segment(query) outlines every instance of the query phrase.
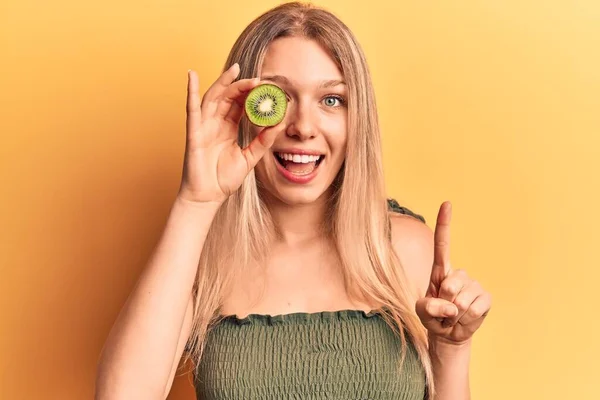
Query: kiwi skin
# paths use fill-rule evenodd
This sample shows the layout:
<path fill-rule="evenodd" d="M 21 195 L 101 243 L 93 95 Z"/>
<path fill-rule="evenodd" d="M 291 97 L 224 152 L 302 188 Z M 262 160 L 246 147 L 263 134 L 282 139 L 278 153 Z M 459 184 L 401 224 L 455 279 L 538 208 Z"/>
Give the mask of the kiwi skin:
<path fill-rule="evenodd" d="M 267 127 L 274 126 L 280 123 L 285 116 L 287 105 L 287 99 L 285 91 L 275 84 L 269 83 L 264 83 L 257 86 L 250 91 L 246 97 L 244 109 L 248 120 L 253 124 L 260 127 Z M 257 108 L 266 96 L 274 103 L 268 114 L 261 113 Z"/>

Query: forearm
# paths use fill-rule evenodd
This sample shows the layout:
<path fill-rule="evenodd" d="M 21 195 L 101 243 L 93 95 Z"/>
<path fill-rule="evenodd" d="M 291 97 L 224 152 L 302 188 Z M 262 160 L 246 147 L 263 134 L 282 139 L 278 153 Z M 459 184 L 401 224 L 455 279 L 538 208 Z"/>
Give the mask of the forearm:
<path fill-rule="evenodd" d="M 430 354 L 432 363 L 435 386 L 435 393 L 434 400 L 470 400 L 469 372 L 469 368 L 471 349 L 471 341 L 459 346 L 440 341 L 431 340 L 430 345 Z"/>
<path fill-rule="evenodd" d="M 122 309 L 105 343 L 98 366 L 97 385 L 97 398 L 121 398 L 121 395 L 134 392 L 139 398 L 150 398 L 163 394 L 164 388 L 170 374 L 185 313 L 191 294 L 201 251 L 208 231 L 218 207 L 193 204 L 177 198 L 173 205 L 162 235 L 136 285 Z"/>

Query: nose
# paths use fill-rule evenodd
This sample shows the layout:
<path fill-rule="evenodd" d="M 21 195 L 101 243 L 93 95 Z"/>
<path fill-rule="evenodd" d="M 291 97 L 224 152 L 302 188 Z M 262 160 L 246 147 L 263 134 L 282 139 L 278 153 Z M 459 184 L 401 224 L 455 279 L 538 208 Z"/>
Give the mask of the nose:
<path fill-rule="evenodd" d="M 311 111 L 307 104 L 301 104 L 297 103 L 292 107 L 288 115 L 289 118 L 286 131 L 287 136 L 301 140 L 306 140 L 315 137 L 315 127 L 312 120 Z"/>

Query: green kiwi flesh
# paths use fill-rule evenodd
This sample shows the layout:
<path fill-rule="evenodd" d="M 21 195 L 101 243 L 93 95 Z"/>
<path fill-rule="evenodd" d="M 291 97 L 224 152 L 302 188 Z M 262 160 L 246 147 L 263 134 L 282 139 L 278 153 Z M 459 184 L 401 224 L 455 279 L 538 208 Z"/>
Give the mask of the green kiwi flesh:
<path fill-rule="evenodd" d="M 245 105 L 245 112 L 250 122 L 255 125 L 263 127 L 274 126 L 281 122 L 284 118 L 287 107 L 287 100 L 285 92 L 280 88 L 273 84 L 261 84 L 253 89 L 246 98 Z"/>

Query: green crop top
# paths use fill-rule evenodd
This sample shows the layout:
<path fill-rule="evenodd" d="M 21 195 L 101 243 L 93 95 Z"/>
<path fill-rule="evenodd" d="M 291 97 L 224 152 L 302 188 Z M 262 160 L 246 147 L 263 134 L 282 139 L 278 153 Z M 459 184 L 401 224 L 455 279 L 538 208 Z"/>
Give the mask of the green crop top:
<path fill-rule="evenodd" d="M 414 346 L 409 340 L 405 360 L 399 373 L 396 367 L 402 355 L 400 338 L 391 330 L 378 311 L 341 310 L 277 315 L 251 314 L 244 318 L 225 316 L 207 335 L 203 356 L 194 374 L 194 383 L 198 400 L 246 399 L 293 400 L 342 399 L 366 399 L 423 400 L 425 396 L 425 375 Z M 397 212 L 412 215 L 424 222 L 423 218 L 400 206 L 393 200 L 389 200 L 390 208 Z"/>

